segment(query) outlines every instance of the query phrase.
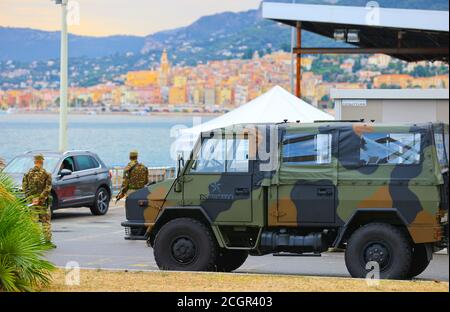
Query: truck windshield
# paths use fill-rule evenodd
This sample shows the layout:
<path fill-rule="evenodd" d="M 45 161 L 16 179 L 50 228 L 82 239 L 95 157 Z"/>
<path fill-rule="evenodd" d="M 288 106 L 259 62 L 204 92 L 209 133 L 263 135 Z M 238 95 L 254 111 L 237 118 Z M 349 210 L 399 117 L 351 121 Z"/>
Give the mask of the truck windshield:
<path fill-rule="evenodd" d="M 14 159 L 5 167 L 3 171 L 10 174 L 23 174 L 27 173 L 30 169 L 34 167 L 34 160 L 33 156 L 25 156 L 21 157 L 18 157 Z M 57 165 L 59 158 L 57 157 L 45 157 L 44 165 L 44 169 L 48 172 L 52 173 Z"/>
<path fill-rule="evenodd" d="M 448 126 L 444 129 L 441 128 L 435 129 L 435 142 L 437 153 L 438 159 L 440 164 L 443 169 L 448 169 L 449 153 L 449 139 Z"/>
<path fill-rule="evenodd" d="M 205 138 L 202 143 L 201 148 L 195 158 L 196 164 L 191 168 L 191 172 L 200 173 L 228 173 L 232 172 L 237 173 L 245 173 L 249 171 L 249 149 L 250 147 L 248 137 L 223 138 L 221 137 L 217 138 L 213 137 L 214 138 Z"/>

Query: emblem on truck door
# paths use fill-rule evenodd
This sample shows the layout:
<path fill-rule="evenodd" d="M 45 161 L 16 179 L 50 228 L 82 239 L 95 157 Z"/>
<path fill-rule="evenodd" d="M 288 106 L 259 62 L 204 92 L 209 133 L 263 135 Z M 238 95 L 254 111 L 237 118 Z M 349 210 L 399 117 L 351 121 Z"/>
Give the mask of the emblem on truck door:
<path fill-rule="evenodd" d="M 216 194 L 221 193 L 221 185 L 222 187 L 221 183 L 217 182 L 210 184 L 209 187 L 210 194 Z"/>
<path fill-rule="evenodd" d="M 222 187 L 221 183 L 217 182 L 215 182 L 209 185 L 209 194 L 200 194 L 200 200 L 234 200 L 234 195 L 232 194 L 223 194 L 222 191 Z"/>

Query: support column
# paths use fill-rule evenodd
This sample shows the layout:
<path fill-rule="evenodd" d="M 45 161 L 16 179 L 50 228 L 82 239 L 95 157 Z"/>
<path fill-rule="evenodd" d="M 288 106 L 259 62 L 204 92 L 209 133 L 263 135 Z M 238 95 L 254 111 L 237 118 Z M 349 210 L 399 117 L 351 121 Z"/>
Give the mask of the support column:
<path fill-rule="evenodd" d="M 301 89 L 301 60 L 302 54 L 298 52 L 297 57 L 297 63 L 296 84 L 296 96 L 300 98 L 301 98 L 302 94 Z M 301 22 L 297 22 L 297 27 L 296 25 L 297 31 L 297 47 L 301 48 L 302 46 L 302 31 Z"/>

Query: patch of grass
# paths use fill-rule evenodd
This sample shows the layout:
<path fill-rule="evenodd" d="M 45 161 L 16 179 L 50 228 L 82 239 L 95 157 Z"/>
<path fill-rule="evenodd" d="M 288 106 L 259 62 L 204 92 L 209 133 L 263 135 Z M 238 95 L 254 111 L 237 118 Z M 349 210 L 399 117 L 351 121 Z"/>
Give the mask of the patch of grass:
<path fill-rule="evenodd" d="M 80 291 L 87 292 L 134 292 L 138 291 L 149 292 L 186 292 L 190 291 L 201 292 L 212 292 L 216 291 L 233 292 L 261 292 L 265 291 L 272 292 L 331 292 L 337 291 L 348 292 L 354 292 L 358 291 L 373 292 L 449 292 L 449 283 L 445 282 L 421 281 L 381 281 L 379 286 L 368 286 L 365 280 L 361 280 L 346 278 L 308 277 L 283 275 L 236 274 L 210 273 L 151 272 L 125 272 L 113 271 L 81 270 L 80 279 L 80 286 L 65 286 L 65 271 L 60 269 L 53 273 L 53 282 L 49 287 L 41 289 L 41 291 L 58 292 L 76 292 Z"/>

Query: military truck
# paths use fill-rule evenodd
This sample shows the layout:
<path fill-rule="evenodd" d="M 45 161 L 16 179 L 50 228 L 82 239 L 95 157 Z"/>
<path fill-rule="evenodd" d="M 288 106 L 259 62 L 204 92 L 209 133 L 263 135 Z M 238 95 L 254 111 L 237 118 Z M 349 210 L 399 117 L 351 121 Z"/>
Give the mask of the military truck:
<path fill-rule="evenodd" d="M 384 124 L 360 122 L 319 122 L 308 124 L 283 122 L 279 124 L 243 125 L 202 133 L 188 160 L 180 160 L 177 178 L 150 185 L 129 196 L 126 201 L 126 222 L 122 223 L 129 239 L 144 239 L 153 249 L 157 265 L 164 270 L 205 271 L 233 271 L 240 267 L 248 257 L 280 253 L 295 255 L 321 254 L 332 248 L 345 249 L 345 262 L 351 276 L 361 278 L 376 270 L 382 279 L 407 279 L 421 274 L 429 264 L 434 252 L 448 246 L 449 140 L 448 124 Z"/>

